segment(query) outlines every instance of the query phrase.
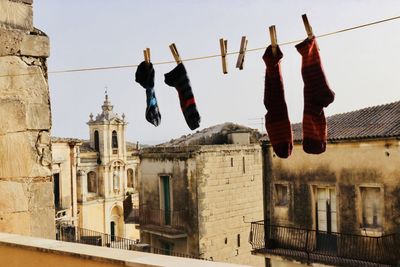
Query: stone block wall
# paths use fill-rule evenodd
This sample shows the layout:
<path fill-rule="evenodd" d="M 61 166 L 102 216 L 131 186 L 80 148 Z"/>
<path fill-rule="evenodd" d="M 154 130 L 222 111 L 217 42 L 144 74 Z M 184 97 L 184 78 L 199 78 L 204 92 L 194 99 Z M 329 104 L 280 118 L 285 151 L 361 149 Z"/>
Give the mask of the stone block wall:
<path fill-rule="evenodd" d="M 250 229 L 250 224 L 245 222 L 263 219 L 262 176 L 262 160 L 261 147 L 257 145 L 220 145 L 218 146 L 204 146 L 197 157 L 198 161 L 198 187 L 199 235 L 200 255 L 205 258 L 211 258 L 216 261 L 250 265 L 255 266 L 265 266 L 263 257 L 251 255 L 251 247 L 248 241 Z"/>
<path fill-rule="evenodd" d="M 49 39 L 44 33 L 33 27 L 32 1 L 26 0 L 2 0 L 0 4 L 0 143 L 0 232 L 8 232 L 48 238 L 55 238 L 53 183 L 51 177 L 51 143 L 50 138 L 51 118 L 46 59 L 49 55 Z"/>

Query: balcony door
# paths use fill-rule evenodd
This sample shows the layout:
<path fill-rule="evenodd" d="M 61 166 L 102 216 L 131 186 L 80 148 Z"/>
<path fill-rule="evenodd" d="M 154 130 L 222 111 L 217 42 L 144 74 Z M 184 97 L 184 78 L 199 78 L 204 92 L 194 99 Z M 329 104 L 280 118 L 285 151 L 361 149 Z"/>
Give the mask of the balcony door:
<path fill-rule="evenodd" d="M 316 191 L 317 200 L 316 203 L 316 218 L 317 240 L 317 249 L 321 250 L 334 251 L 337 249 L 337 238 L 336 240 L 337 225 L 336 196 L 336 192 L 335 188 L 331 187 L 325 187 L 321 188 L 317 188 Z"/>
<path fill-rule="evenodd" d="M 171 224 L 171 209 L 172 211 L 171 204 L 170 183 L 170 176 L 162 176 L 160 177 L 161 187 L 161 195 L 162 203 L 160 203 L 162 208 L 160 212 L 161 212 L 161 216 L 163 217 L 163 222 L 166 226 Z"/>

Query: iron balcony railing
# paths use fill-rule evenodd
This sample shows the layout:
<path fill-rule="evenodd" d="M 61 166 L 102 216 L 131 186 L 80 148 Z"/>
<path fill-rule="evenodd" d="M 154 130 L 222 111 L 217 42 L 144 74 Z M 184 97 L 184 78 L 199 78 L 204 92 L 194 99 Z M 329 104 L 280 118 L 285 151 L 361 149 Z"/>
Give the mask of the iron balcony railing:
<path fill-rule="evenodd" d="M 144 205 L 139 207 L 139 209 L 133 209 L 130 216 L 134 222 L 139 224 L 142 226 L 148 225 L 165 226 L 177 229 L 184 230 L 185 226 L 185 211 L 183 210 L 180 211 L 172 210 L 152 209 Z"/>
<path fill-rule="evenodd" d="M 318 262 L 346 266 L 361 266 L 385 264 L 391 266 L 398 266 L 400 263 L 400 234 L 391 234 L 378 237 L 373 237 L 369 236 L 328 232 L 274 225 L 264 225 L 263 221 L 251 222 L 251 227 L 249 241 L 255 253 L 263 253 L 284 256 L 305 261 L 309 263 Z"/>
<path fill-rule="evenodd" d="M 65 225 L 59 225 L 58 230 L 57 239 L 61 241 L 79 243 L 99 246 L 110 247 L 121 249 L 130 250 L 136 250 L 135 245 L 140 243 L 139 240 L 134 240 L 116 236 L 91 230 L 73 226 Z"/>
<path fill-rule="evenodd" d="M 133 240 L 103 233 L 91 230 L 69 225 L 59 225 L 57 233 L 57 240 L 76 243 L 114 248 L 128 250 L 132 250 L 157 254 L 167 255 L 179 257 L 190 258 L 204 260 L 209 260 L 198 256 L 192 255 L 159 248 L 150 246 L 145 244 L 141 244 L 139 240 Z"/>

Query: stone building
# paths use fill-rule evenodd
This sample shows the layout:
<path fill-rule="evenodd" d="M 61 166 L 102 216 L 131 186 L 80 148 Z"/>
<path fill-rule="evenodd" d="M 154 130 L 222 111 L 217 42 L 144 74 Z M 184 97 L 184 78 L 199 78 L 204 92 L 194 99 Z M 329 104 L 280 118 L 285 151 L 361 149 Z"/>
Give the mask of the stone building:
<path fill-rule="evenodd" d="M 0 163 L 0 232 L 7 232 L 49 238 L 55 238 L 54 210 L 53 203 L 51 171 L 51 145 L 50 140 L 51 118 L 46 59 L 49 55 L 49 39 L 44 33 L 33 26 L 32 0 L 1 0 L 0 5 Z"/>
<path fill-rule="evenodd" d="M 88 122 L 90 139 L 87 141 L 69 138 L 53 138 L 53 168 L 55 205 L 59 213 L 56 219 L 61 222 L 69 223 L 87 229 L 116 236 L 134 239 L 139 238 L 139 233 L 134 224 L 125 223 L 124 216 L 124 201 L 128 195 L 133 195 L 129 198 L 133 201 L 132 205 L 138 205 L 138 194 L 136 190 L 137 185 L 139 160 L 137 146 L 125 141 L 125 132 L 127 124 L 124 115 L 120 116 L 113 111 L 113 107 L 106 94 L 102 112 L 95 117 L 91 114 Z"/>
<path fill-rule="evenodd" d="M 262 267 L 263 259 L 250 255 L 251 248 L 247 241 L 249 230 L 248 221 L 262 219 L 262 165 L 261 148 L 258 142 L 257 134 L 250 129 L 228 123 L 209 128 L 191 135 L 182 137 L 165 144 L 141 150 L 141 175 L 139 193 L 140 207 L 137 219 L 140 224 L 141 241 L 149 244 L 153 248 L 159 249 L 163 253 L 173 255 L 186 254 L 207 259 L 232 263 L 249 264 Z"/>
<path fill-rule="evenodd" d="M 295 260 L 307 263 L 319 262 L 331 265 L 350 266 L 378 266 L 378 264 L 400 264 L 400 258 L 400 168 L 400 102 L 372 107 L 333 116 L 327 118 L 328 128 L 328 142 L 326 152 L 319 155 L 311 155 L 303 152 L 301 142 L 301 124 L 293 125 L 295 145 L 292 155 L 286 160 L 276 157 L 267 139 L 263 143 L 264 169 L 264 189 L 265 221 L 253 222 L 250 241 L 253 245 L 254 252 L 266 257 L 272 266 L 281 266 L 282 257 L 286 260 L 285 265 L 290 266 L 287 262 Z"/>

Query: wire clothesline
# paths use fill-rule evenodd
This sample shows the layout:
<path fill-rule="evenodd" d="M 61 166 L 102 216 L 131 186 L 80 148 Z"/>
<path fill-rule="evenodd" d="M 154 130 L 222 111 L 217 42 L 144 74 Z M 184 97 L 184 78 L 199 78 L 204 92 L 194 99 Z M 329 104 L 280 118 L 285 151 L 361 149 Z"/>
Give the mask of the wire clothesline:
<path fill-rule="evenodd" d="M 54 74 L 69 73 L 78 72 L 95 71 L 117 69 L 134 68 L 138 67 L 138 64 L 131 64 L 129 65 L 108 66 L 100 67 L 91 67 L 85 68 L 69 69 L 50 71 L 46 72 L 49 74 Z M 314 36 L 317 38 L 320 38 L 345 32 L 350 31 L 383 23 L 394 20 L 400 19 L 400 16 L 392 17 L 376 21 L 347 28 L 331 32 L 318 35 Z M 216 54 L 212 55 L 209 55 L 191 58 L 181 59 L 182 62 L 194 61 L 220 57 L 222 54 Z M 279 43 L 279 46 L 283 46 L 291 44 L 295 44 L 300 42 L 304 39 L 295 40 L 281 43 Z M 170 61 L 151 62 L 154 65 L 159 65 L 172 64 L 177 62 L 172 60 Z M 267 46 L 262 47 L 246 49 L 246 53 L 251 52 L 262 50 L 266 50 Z M 0 77 L 18 76 L 23 75 L 30 75 L 35 73 L 28 73 L 24 74 L 20 74 L 0 75 Z M 228 55 L 235 55 L 241 53 L 239 51 L 225 53 Z"/>

